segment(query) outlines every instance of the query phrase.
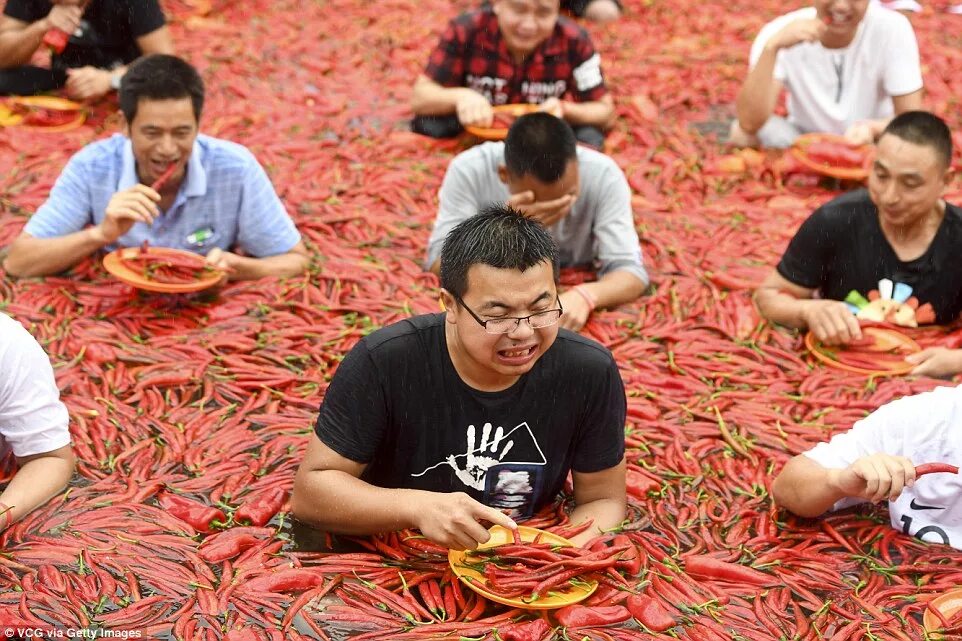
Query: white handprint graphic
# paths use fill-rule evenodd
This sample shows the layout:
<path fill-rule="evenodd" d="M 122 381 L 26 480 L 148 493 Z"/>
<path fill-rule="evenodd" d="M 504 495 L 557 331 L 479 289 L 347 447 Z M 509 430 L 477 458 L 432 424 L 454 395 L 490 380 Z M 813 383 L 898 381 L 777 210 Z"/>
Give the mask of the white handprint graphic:
<path fill-rule="evenodd" d="M 472 424 L 467 427 L 467 447 L 463 469 L 459 465 L 459 456 L 449 455 L 445 462 L 455 470 L 456 475 L 464 484 L 477 490 L 483 490 L 485 477 L 488 469 L 502 461 L 515 444 L 513 440 L 505 440 L 503 428 L 499 425 L 492 436 L 492 423 L 485 423 L 482 428 L 480 445 L 476 448 L 476 427 Z"/>

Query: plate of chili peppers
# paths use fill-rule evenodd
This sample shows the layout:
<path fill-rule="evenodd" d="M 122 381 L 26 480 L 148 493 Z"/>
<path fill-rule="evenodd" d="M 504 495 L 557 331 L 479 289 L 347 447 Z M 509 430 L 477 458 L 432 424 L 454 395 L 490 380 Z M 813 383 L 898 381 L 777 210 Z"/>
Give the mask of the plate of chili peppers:
<path fill-rule="evenodd" d="M 805 337 L 805 345 L 818 360 L 832 367 L 856 373 L 876 376 L 899 375 L 909 373 L 916 365 L 904 361 L 906 356 L 921 351 L 919 344 L 911 338 L 896 330 L 885 327 L 866 326 L 862 328 L 862 338 L 839 346 L 827 346 L 822 344 L 810 330 Z"/>
<path fill-rule="evenodd" d="M 538 111 L 540 106 L 533 104 L 518 103 L 514 104 L 500 105 L 493 107 L 494 117 L 490 127 L 481 127 L 469 125 L 465 127 L 466 131 L 483 140 L 494 141 L 499 141 L 506 138 L 508 131 L 515 119 L 521 116 Z"/>
<path fill-rule="evenodd" d="M 927 638 L 932 640 L 947 639 L 958 639 L 962 633 L 962 589 L 956 589 L 948 592 L 934 599 L 927 604 L 923 614 L 923 627 L 928 634 Z"/>
<path fill-rule="evenodd" d="M 103 260 L 104 268 L 121 281 L 143 290 L 162 293 L 190 293 L 204 290 L 217 284 L 224 277 L 224 272 L 209 266 L 203 257 L 191 252 L 170 248 L 149 247 L 145 241 L 144 246 L 118 249 L 106 255 Z"/>
<path fill-rule="evenodd" d="M 51 96 L 15 96 L 8 99 L 0 111 L 0 123 L 4 126 L 16 126 L 53 133 L 72 130 L 80 126 L 84 123 L 86 116 L 83 106 L 79 103 L 62 98 Z"/>
<path fill-rule="evenodd" d="M 862 181 L 867 178 L 870 165 L 874 157 L 874 147 L 870 145 L 853 145 L 842 136 L 824 133 L 811 133 L 802 135 L 795 141 L 790 153 L 804 166 L 820 174 L 844 180 Z"/>
<path fill-rule="evenodd" d="M 584 600 L 598 588 L 598 582 L 592 575 L 614 567 L 624 549 L 616 546 L 594 552 L 575 546 L 569 540 L 546 531 L 520 526 L 514 531 L 498 526 L 490 528 L 491 539 L 474 550 L 449 550 L 449 563 L 455 575 L 470 588 L 487 599 L 507 605 L 525 609 L 542 610 L 561 608 Z"/>

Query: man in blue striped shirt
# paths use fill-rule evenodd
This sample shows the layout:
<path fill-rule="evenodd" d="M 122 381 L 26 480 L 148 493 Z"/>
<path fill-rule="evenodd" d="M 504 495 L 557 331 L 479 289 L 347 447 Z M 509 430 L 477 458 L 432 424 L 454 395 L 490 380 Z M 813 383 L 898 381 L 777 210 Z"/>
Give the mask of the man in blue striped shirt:
<path fill-rule="evenodd" d="M 204 255 L 209 263 L 230 273 L 231 279 L 251 279 L 269 276 L 292 276 L 304 272 L 309 262 L 308 252 L 294 224 L 255 157 L 244 146 L 202 135 L 197 132 L 205 88 L 196 70 L 185 61 L 170 55 L 151 55 L 134 62 L 122 80 L 119 103 L 126 121 L 126 136 L 119 135 L 87 145 L 69 161 L 45 202 L 28 222 L 22 234 L 13 242 L 3 267 L 13 276 L 39 276 L 62 272 L 97 250 L 142 244 L 189 250 Z M 151 187 L 172 163 L 176 166 L 170 178 L 155 190 Z"/>

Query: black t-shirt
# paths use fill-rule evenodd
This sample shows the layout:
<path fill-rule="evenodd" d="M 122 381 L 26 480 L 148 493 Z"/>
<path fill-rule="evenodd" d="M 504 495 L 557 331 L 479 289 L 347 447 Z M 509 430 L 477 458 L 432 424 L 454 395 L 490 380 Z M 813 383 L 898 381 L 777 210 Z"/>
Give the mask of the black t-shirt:
<path fill-rule="evenodd" d="M 777 268 L 782 277 L 800 286 L 819 290 L 824 299 L 844 300 L 853 289 L 866 298 L 871 290 L 878 290 L 880 279 L 890 279 L 899 290 L 899 283 L 911 287 L 911 293 L 922 307 L 928 303 L 934 310 L 937 324 L 945 324 L 954 321 L 962 311 L 962 272 L 956 263 L 962 250 L 962 210 L 951 204 L 947 205 L 944 219 L 926 252 L 915 260 L 904 262 L 899 259 L 882 232 L 877 211 L 866 190 L 862 189 L 841 196 L 820 207 L 803 223 L 789 245 Z"/>
<path fill-rule="evenodd" d="M 158 0 L 91 0 L 84 11 L 79 30 L 71 35 L 68 45 L 62 53 L 54 56 L 52 65 L 55 69 L 74 68 L 88 65 L 108 69 L 130 63 L 141 55 L 135 39 L 153 32 L 165 25 L 165 18 Z M 46 0 L 8 0 L 3 14 L 30 24 L 46 17 L 53 5 Z"/>
<path fill-rule="evenodd" d="M 526 517 L 553 501 L 561 490 L 570 469 L 588 474 L 616 466 L 623 459 L 626 404 L 623 383 L 612 355 L 600 345 L 564 329 L 531 370 L 508 389 L 498 392 L 481 392 L 466 385 L 455 370 L 445 342 L 444 314 L 418 316 L 393 324 L 362 339 L 339 365 L 321 406 L 315 432 L 323 442 L 344 457 L 367 465 L 361 479 L 380 487 L 420 489 L 441 492 L 464 492 L 489 506 L 508 510 L 516 518 Z"/>

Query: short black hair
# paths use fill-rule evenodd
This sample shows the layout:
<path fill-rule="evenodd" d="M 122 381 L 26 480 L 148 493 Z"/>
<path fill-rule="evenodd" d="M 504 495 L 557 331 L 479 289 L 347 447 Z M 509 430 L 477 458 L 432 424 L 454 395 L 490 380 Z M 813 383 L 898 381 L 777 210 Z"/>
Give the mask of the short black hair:
<path fill-rule="evenodd" d="M 510 128 L 505 140 L 504 155 L 506 167 L 513 176 L 520 177 L 530 174 L 543 183 L 550 184 L 556 182 L 563 176 L 569 161 L 577 159 L 577 145 L 574 133 L 570 126 L 563 120 L 547 113 L 540 112 L 524 115 L 516 119 Z"/>
<path fill-rule="evenodd" d="M 556 284 L 559 276 L 559 254 L 558 245 L 545 227 L 533 219 L 504 204 L 493 204 L 485 207 L 477 214 L 460 223 L 446 236 L 440 258 L 440 285 L 456 298 L 462 298 L 468 288 L 468 271 L 474 264 L 483 264 L 500 269 L 516 269 L 522 272 L 545 261 L 551 263 Z"/>
<path fill-rule="evenodd" d="M 159 100 L 190 97 L 195 117 L 199 122 L 204 100 L 205 90 L 203 81 L 195 68 L 189 63 L 178 57 L 165 54 L 153 54 L 142 57 L 131 64 L 122 78 L 119 93 L 120 108 L 129 125 L 134 120 L 139 102 L 143 98 Z"/>
<path fill-rule="evenodd" d="M 945 121 L 930 112 L 922 111 L 909 111 L 899 115 L 889 122 L 880 137 L 889 134 L 893 135 L 907 142 L 933 148 L 944 166 L 948 167 L 951 163 L 953 148 L 951 132 Z"/>

